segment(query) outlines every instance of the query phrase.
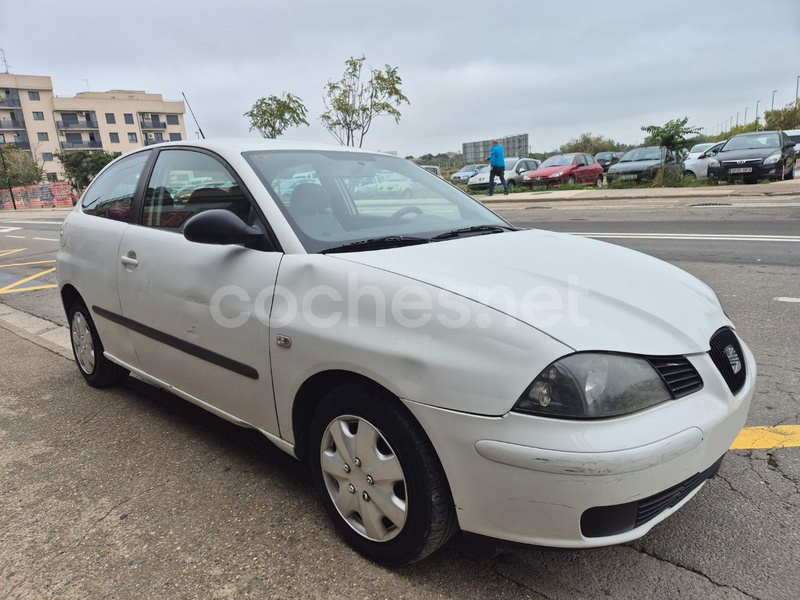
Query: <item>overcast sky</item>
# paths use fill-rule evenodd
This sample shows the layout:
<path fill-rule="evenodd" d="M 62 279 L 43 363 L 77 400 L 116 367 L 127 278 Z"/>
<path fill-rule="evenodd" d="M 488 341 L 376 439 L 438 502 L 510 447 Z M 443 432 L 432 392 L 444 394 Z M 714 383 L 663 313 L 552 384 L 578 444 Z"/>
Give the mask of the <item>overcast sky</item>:
<path fill-rule="evenodd" d="M 51 75 L 58 96 L 90 90 L 133 89 L 162 93 L 165 99 L 180 99 L 185 92 L 207 138 L 256 136 L 243 114 L 259 97 L 291 92 L 304 100 L 310 126 L 288 130 L 283 138 L 337 143 L 319 123 L 324 83 L 341 76 L 346 58 L 365 54 L 369 67 L 397 66 L 411 105 L 403 107 L 400 125 L 385 117 L 375 122 L 364 142 L 365 149 L 398 151 L 401 156 L 461 150 L 461 143 L 528 132 L 532 151 L 547 151 L 587 131 L 631 144 L 643 140 L 642 127 L 689 115 L 691 124 L 710 129 L 731 117 L 754 119 L 757 100 L 761 100 L 759 112 L 770 108 L 773 89 L 776 108 L 793 101 L 800 68 L 800 2 L 796 0 L 697 1 L 561 0 L 514 2 L 367 0 L 231 0 L 212 2 L 208 0 L 0 0 L 0 45 L 14 74 Z M 187 133 L 193 138 L 197 129 L 187 113 Z"/>

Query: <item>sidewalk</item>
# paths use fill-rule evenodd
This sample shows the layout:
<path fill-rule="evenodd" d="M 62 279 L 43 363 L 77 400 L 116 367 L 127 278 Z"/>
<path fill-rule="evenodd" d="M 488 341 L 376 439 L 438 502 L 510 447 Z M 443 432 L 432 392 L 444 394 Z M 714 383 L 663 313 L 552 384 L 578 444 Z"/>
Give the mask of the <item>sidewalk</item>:
<path fill-rule="evenodd" d="M 545 202 L 640 199 L 656 199 L 707 198 L 720 199 L 742 197 L 789 197 L 800 196 L 800 179 L 777 182 L 767 184 L 739 185 L 722 185 L 713 187 L 655 188 L 646 187 L 630 189 L 590 188 L 584 190 L 554 191 L 536 191 L 516 193 L 505 196 L 496 192 L 490 199 L 483 194 L 472 195 L 474 198 L 486 204 L 541 201 Z"/>

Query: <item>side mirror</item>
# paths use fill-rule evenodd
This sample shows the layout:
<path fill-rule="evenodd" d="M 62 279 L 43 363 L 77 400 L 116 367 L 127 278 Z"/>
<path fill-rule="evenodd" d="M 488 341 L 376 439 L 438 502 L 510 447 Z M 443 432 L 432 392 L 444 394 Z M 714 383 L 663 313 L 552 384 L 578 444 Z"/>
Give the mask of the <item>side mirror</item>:
<path fill-rule="evenodd" d="M 184 237 L 189 241 L 197 243 L 222 245 L 255 243 L 263 238 L 263 233 L 258 229 L 248 225 L 232 212 L 224 209 L 213 209 L 201 212 L 193 216 L 187 221 L 183 231 Z"/>
<path fill-rule="evenodd" d="M 786 145 L 787 148 L 793 148 L 797 145 L 796 142 L 789 140 Z"/>

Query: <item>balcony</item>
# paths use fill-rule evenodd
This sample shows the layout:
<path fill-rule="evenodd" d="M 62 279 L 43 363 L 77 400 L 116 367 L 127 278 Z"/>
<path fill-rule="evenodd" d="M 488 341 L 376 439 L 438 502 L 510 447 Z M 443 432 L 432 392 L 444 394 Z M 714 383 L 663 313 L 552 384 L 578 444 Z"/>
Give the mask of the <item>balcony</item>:
<path fill-rule="evenodd" d="M 8 140 L 4 142 L 0 142 L 0 144 L 6 145 L 13 146 L 21 150 L 30 150 L 31 146 L 30 147 L 30 142 L 26 141 L 8 141 Z"/>
<path fill-rule="evenodd" d="M 20 100 L 17 98 L 11 98 L 7 97 L 3 100 L 0 100 L 0 107 L 9 108 L 21 108 Z"/>
<path fill-rule="evenodd" d="M 167 124 L 164 122 L 149 120 L 140 119 L 140 126 L 142 130 L 164 130 L 167 128 Z"/>
<path fill-rule="evenodd" d="M 58 129 L 81 130 L 94 130 L 98 129 L 98 123 L 95 121 L 88 121 L 87 120 L 74 122 L 75 121 L 57 121 L 57 125 Z"/>
<path fill-rule="evenodd" d="M 97 141 L 87 141 L 75 142 L 61 141 L 60 144 L 62 150 L 87 149 L 97 149 L 102 148 L 101 142 Z"/>
<path fill-rule="evenodd" d="M 24 124 L 21 121 L 5 119 L 0 119 L 0 130 L 24 130 L 25 128 Z"/>

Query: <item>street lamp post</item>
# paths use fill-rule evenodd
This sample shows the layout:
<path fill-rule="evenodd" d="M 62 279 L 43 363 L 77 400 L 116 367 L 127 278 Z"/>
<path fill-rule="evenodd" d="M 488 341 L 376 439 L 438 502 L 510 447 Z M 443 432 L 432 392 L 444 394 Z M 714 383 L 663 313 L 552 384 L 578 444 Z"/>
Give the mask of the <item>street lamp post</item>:
<path fill-rule="evenodd" d="M 740 126 L 739 125 L 739 117 L 740 113 L 737 112 L 736 119 L 736 127 Z"/>
<path fill-rule="evenodd" d="M 798 92 L 800 92 L 800 75 L 797 76 L 796 91 L 796 104 L 797 106 L 799 96 Z"/>
<path fill-rule="evenodd" d="M 772 94 L 771 109 L 772 110 L 774 110 L 774 101 L 775 93 L 779 90 L 773 90 Z"/>
<path fill-rule="evenodd" d="M 758 128 L 758 113 L 760 101 L 759 99 L 757 102 L 756 108 L 755 125 L 755 129 L 757 132 Z"/>
<path fill-rule="evenodd" d="M 744 113 L 744 125 L 746 125 L 747 121 L 747 113 L 748 107 L 746 107 Z"/>
<path fill-rule="evenodd" d="M 11 197 L 13 209 L 15 210 L 17 209 L 9 175 L 5 160 L 5 154 L 0 147 L 0 158 L 2 161 L 3 169 L 6 175 L 6 181 Z"/>

